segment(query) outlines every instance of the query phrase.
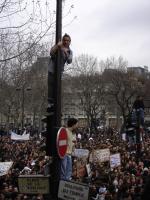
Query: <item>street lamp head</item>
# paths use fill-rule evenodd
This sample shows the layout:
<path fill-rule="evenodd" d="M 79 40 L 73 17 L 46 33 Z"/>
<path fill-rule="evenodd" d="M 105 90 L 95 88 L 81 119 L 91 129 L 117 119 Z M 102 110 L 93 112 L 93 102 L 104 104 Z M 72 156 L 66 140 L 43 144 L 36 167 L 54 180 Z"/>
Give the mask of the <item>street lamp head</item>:
<path fill-rule="evenodd" d="M 31 87 L 27 87 L 26 89 L 27 91 L 31 91 L 33 89 Z"/>
<path fill-rule="evenodd" d="M 16 87 L 16 91 L 20 91 L 22 89 L 18 87 L 17 89 Z"/>

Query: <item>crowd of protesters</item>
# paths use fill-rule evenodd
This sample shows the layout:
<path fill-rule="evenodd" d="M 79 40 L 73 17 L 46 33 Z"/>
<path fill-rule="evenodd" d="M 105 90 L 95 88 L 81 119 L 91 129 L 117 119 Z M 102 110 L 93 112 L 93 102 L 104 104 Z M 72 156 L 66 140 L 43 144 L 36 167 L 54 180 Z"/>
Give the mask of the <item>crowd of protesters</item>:
<path fill-rule="evenodd" d="M 135 144 L 131 150 L 131 142 L 122 140 L 121 134 L 113 129 L 107 128 L 91 132 L 85 129 L 78 129 L 76 136 L 77 140 L 76 144 L 76 148 L 88 149 L 90 152 L 94 149 L 102 149 L 109 148 L 111 153 L 120 153 L 121 157 L 121 165 L 112 169 L 111 170 L 109 162 L 91 162 L 87 158 L 87 162 L 90 166 L 91 172 L 90 176 L 87 172 L 83 162 L 82 174 L 80 169 L 80 173 L 78 173 L 77 164 L 77 159 L 73 157 L 73 172 L 72 177 L 74 181 L 88 184 L 90 189 L 89 195 L 89 199 L 102 200 L 131 200 L 150 199 L 150 195 L 144 198 L 143 191 L 146 184 L 149 180 L 150 170 L 150 139 L 148 135 L 143 135 L 143 139 L 141 149 L 141 156 L 137 160 Z M 52 162 L 50 157 L 46 156 L 45 145 L 45 137 L 34 136 L 28 141 L 17 141 L 11 140 L 10 134 L 2 134 L 0 137 L 0 162 L 13 161 L 13 165 L 7 174 L 3 176 L 0 176 L 0 199 L 14 200 L 31 199 L 47 199 L 47 196 L 39 194 L 37 195 L 20 194 L 18 187 L 18 176 L 22 174 L 41 174 L 45 175 L 49 174 L 49 166 Z"/>
<path fill-rule="evenodd" d="M 36 135 L 31 137 L 31 139 L 27 141 L 19 141 L 11 140 L 11 138 L 10 134 L 3 132 L 2 131 L 2 135 L 0 137 L 0 162 L 13 161 L 13 165 L 12 167 L 6 175 L 2 176 L 0 176 L 0 199 L 18 199 L 16 200 L 23 199 L 44 199 L 44 197 L 40 194 L 35 196 L 31 195 L 19 194 L 18 187 L 18 177 L 19 175 L 30 174 L 41 174 L 46 175 L 50 172 L 48 172 L 48 167 L 50 160 L 50 158 L 46 156 L 45 147 L 43 147 L 45 144 L 45 139 L 40 137 L 40 138 Z"/>
<path fill-rule="evenodd" d="M 133 146 L 129 141 L 123 141 L 120 134 L 116 131 L 110 132 L 102 132 L 97 132 L 97 134 L 93 134 L 92 139 L 87 143 L 83 137 L 82 147 L 90 149 L 102 149 L 109 148 L 111 153 L 111 154 L 120 153 L 121 157 L 121 165 L 113 169 L 110 169 L 109 162 L 101 163 L 97 162 L 93 163 L 90 163 L 92 171 L 89 181 L 92 189 L 90 193 L 91 199 L 96 199 L 105 200 L 109 199 L 120 200 L 133 200 L 150 199 L 149 193 L 145 198 L 146 189 L 144 188 L 149 180 L 150 168 L 150 139 L 147 135 L 143 135 L 143 140 L 141 143 L 141 155 L 137 158 L 136 150 L 136 146 L 133 142 Z M 82 180 L 86 181 L 86 177 Z"/>

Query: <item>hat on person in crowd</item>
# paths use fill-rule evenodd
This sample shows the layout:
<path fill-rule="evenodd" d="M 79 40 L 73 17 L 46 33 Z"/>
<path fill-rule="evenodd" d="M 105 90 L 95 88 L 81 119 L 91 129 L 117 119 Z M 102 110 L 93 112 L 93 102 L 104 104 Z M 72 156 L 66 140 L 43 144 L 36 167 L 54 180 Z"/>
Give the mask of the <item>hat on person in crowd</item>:
<path fill-rule="evenodd" d="M 23 170 L 22 169 L 21 173 L 24 172 L 30 172 L 31 170 L 29 167 L 25 166 Z"/>
<path fill-rule="evenodd" d="M 113 184 L 114 186 L 118 186 L 118 182 L 117 179 L 114 179 Z"/>
<path fill-rule="evenodd" d="M 107 190 L 105 186 L 103 186 L 99 188 L 99 193 L 102 194 L 106 192 L 107 192 Z"/>
<path fill-rule="evenodd" d="M 146 167 L 142 170 L 144 171 L 148 171 L 150 170 Z"/>
<path fill-rule="evenodd" d="M 35 161 L 34 160 L 31 162 L 31 166 L 34 166 L 35 165 Z"/>
<path fill-rule="evenodd" d="M 25 168 L 24 166 L 24 170 L 31 171 L 31 169 L 30 168 L 26 166 Z"/>

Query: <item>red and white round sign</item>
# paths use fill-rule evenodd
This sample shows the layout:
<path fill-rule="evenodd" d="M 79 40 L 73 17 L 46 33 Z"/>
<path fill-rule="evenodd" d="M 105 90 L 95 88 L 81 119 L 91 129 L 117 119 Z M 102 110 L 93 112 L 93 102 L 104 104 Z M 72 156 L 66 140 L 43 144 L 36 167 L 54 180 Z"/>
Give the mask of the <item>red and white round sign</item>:
<path fill-rule="evenodd" d="M 64 158 L 65 154 L 66 156 L 68 141 L 68 137 L 67 133 L 66 128 L 62 127 L 58 130 L 56 144 L 58 154 L 60 158 Z"/>

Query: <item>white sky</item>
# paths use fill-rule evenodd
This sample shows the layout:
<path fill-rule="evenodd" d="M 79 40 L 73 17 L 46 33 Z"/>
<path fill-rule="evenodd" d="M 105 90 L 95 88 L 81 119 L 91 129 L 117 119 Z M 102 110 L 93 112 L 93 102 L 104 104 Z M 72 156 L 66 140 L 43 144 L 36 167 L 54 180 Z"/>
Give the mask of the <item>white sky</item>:
<path fill-rule="evenodd" d="M 98 58 L 98 60 L 105 59 L 112 56 L 118 57 L 121 56 L 128 61 L 130 66 L 143 66 L 145 65 L 150 67 L 150 0 L 66 0 L 65 4 L 69 7 L 72 3 L 74 6 L 70 15 L 70 19 L 77 15 L 77 17 L 69 26 L 63 27 L 63 33 L 67 33 L 71 35 L 72 39 L 72 43 L 71 47 L 74 53 L 74 57 L 84 53 L 91 55 Z M 65 25 L 66 20 L 62 21 Z"/>

